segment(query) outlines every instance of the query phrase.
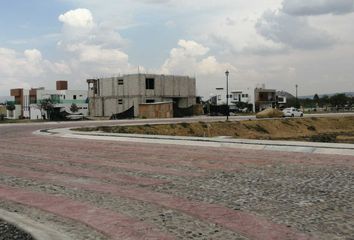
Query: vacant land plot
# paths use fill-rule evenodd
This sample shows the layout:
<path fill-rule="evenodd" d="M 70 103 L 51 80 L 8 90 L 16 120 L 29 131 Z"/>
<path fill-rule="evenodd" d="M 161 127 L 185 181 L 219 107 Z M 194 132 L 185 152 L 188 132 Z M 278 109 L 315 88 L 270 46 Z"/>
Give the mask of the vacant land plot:
<path fill-rule="evenodd" d="M 269 120 L 255 120 L 232 122 L 214 122 L 208 123 L 204 122 L 156 125 L 124 126 L 85 128 L 77 129 L 81 131 L 100 131 L 112 133 L 122 133 L 145 134 L 160 135 L 183 136 L 208 137 L 227 136 L 236 138 L 257 139 L 280 140 L 299 140 L 304 141 L 329 142 L 354 143 L 354 117 L 316 118 L 279 119 Z"/>

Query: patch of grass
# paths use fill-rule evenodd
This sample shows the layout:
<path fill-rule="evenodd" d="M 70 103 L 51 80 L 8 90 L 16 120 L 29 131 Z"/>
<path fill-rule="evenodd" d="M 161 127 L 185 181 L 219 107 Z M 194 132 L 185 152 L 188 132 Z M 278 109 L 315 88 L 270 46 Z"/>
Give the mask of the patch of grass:
<path fill-rule="evenodd" d="M 315 135 L 310 137 L 310 141 L 315 142 L 320 142 L 335 143 L 336 141 L 336 134 L 318 134 L 320 135 Z"/>
<path fill-rule="evenodd" d="M 190 124 L 185 122 L 182 122 L 180 125 L 184 128 L 189 128 L 190 126 Z"/>

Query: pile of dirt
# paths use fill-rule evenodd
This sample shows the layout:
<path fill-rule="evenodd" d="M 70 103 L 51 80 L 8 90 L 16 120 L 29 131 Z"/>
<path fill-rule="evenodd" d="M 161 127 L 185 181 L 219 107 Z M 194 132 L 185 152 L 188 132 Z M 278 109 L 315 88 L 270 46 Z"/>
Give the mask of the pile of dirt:
<path fill-rule="evenodd" d="M 282 112 L 277 109 L 269 108 L 265 110 L 256 114 L 256 117 L 259 118 L 280 118 L 284 116 L 283 112 Z"/>
<path fill-rule="evenodd" d="M 325 142 L 331 142 L 354 143 L 354 117 L 309 118 L 293 118 L 265 120 L 252 120 L 232 122 L 204 122 L 156 125 L 124 126 L 105 126 L 99 127 L 75 129 L 81 131 L 97 131 L 113 133 L 141 134 L 158 135 L 183 136 L 208 137 L 229 136 L 234 138 L 253 139 L 284 140 L 314 141 Z"/>

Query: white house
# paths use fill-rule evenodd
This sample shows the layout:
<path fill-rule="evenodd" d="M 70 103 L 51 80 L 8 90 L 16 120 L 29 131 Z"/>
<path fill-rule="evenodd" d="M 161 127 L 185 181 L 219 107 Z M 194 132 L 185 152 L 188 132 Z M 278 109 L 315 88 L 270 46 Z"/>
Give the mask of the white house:
<path fill-rule="evenodd" d="M 31 119 L 41 119 L 43 114 L 48 115 L 39 108 L 40 102 L 46 99 L 50 99 L 53 104 L 54 109 L 59 109 L 60 112 L 65 112 L 71 115 L 72 114 L 80 115 L 84 116 L 88 116 L 88 110 L 87 91 L 83 90 L 37 90 L 37 104 L 31 104 L 31 113 L 32 111 Z M 72 112 L 71 107 L 74 103 L 77 107 L 78 112 Z"/>
<path fill-rule="evenodd" d="M 28 118 L 34 120 L 48 118 L 47 112 L 41 108 L 41 102 L 44 100 L 49 99 L 53 105 L 55 111 L 66 112 L 66 115 L 75 115 L 88 116 L 88 94 L 87 90 L 68 90 L 68 85 L 67 81 L 57 81 L 57 85 L 56 90 L 46 90 L 43 88 L 29 89 L 31 90 L 21 89 L 12 89 L 11 94 L 15 99 L 16 109 L 8 113 L 9 117 L 14 119 L 23 118 Z M 74 113 L 71 111 L 71 107 L 74 103 L 77 107 L 78 111 Z"/>
<path fill-rule="evenodd" d="M 228 102 L 231 109 L 240 103 L 250 104 L 254 105 L 254 94 L 252 89 L 248 88 L 245 90 L 240 90 L 230 91 L 228 95 Z M 221 105 L 225 105 L 227 102 L 227 98 L 226 100 L 227 95 L 226 90 L 223 88 L 217 88 L 215 93 L 211 94 L 212 103 L 219 106 Z"/>

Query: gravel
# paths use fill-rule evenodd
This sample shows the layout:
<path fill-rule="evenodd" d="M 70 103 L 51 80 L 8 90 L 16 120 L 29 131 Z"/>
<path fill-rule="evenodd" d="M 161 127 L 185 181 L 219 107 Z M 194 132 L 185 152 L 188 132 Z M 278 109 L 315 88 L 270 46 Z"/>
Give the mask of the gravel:
<path fill-rule="evenodd" d="M 34 240 L 31 235 L 25 232 L 13 225 L 8 223 L 1 219 L 0 220 L 0 240 Z"/>

